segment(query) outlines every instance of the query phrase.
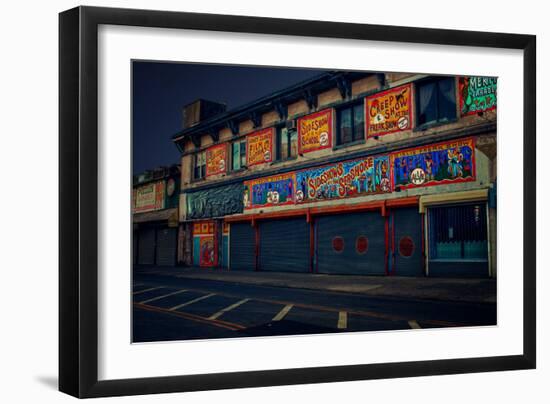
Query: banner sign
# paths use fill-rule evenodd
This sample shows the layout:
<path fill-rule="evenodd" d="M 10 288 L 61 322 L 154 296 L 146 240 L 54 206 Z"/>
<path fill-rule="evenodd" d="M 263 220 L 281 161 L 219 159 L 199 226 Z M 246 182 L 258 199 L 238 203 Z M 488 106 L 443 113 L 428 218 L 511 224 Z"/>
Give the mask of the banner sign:
<path fill-rule="evenodd" d="M 299 118 L 297 123 L 298 127 L 298 152 L 301 154 L 332 147 L 332 129 L 333 125 L 332 114 L 333 116 L 332 109 L 328 109 L 316 113 Z"/>
<path fill-rule="evenodd" d="M 460 182 L 474 181 L 476 176 L 475 167 L 475 143 L 473 138 L 469 138 L 451 142 L 447 142 L 404 150 L 390 154 L 391 160 L 394 190 L 398 186 L 403 189 Z"/>
<path fill-rule="evenodd" d="M 389 156 L 372 156 L 361 159 L 341 162 L 317 168 L 300 171 L 296 173 L 296 202 L 299 203 L 368 195 L 371 194 L 391 192 Z"/>
<path fill-rule="evenodd" d="M 244 190 L 243 201 L 244 209 L 250 209 L 259 207 L 294 204 L 295 178 L 294 173 L 286 173 L 284 174 L 257 179 L 244 182 L 245 189 Z"/>
<path fill-rule="evenodd" d="M 412 85 L 408 85 L 402 86 L 385 91 L 366 98 L 365 109 L 365 121 L 367 137 L 378 136 L 410 129 L 412 125 L 411 111 Z"/>
<path fill-rule="evenodd" d="M 164 181 L 158 181 L 158 182 L 146 184 L 135 189 L 134 206 L 134 213 L 139 213 L 157 210 L 164 209 L 165 193 Z"/>
<path fill-rule="evenodd" d="M 209 176 L 226 172 L 227 166 L 227 148 L 226 144 L 219 144 L 211 147 L 206 150 L 206 176 Z"/>
<path fill-rule="evenodd" d="M 246 157 L 248 166 L 259 164 L 268 163 L 273 160 L 273 128 L 267 128 L 254 133 L 247 136 L 247 149 Z"/>
<path fill-rule="evenodd" d="M 461 116 L 475 114 L 482 111 L 493 110 L 496 108 L 497 100 L 497 78 L 485 77 L 460 77 L 459 81 L 460 106 Z"/>

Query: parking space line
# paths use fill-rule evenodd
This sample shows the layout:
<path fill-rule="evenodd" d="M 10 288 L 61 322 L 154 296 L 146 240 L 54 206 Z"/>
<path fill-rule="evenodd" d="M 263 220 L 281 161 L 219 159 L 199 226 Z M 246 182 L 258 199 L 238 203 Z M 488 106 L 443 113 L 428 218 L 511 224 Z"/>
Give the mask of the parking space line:
<path fill-rule="evenodd" d="M 292 308 L 295 305 L 291 304 L 287 304 L 275 317 L 273 317 L 272 321 L 281 321 L 288 313 Z"/>
<path fill-rule="evenodd" d="M 216 295 L 215 293 L 212 293 L 207 295 L 199 297 L 190 301 L 180 304 L 168 309 L 170 311 L 174 311 L 180 308 L 185 307 L 192 304 Z"/>
<path fill-rule="evenodd" d="M 134 292 L 133 291 L 133 295 L 135 295 L 147 292 L 156 290 L 161 289 L 163 288 L 161 287 L 152 287 L 154 288 L 149 288 L 147 289 Z"/>
<path fill-rule="evenodd" d="M 210 320 L 214 320 L 216 319 L 225 313 L 236 308 L 237 307 L 249 301 L 251 299 L 247 298 L 230 305 L 207 318 Z"/>
<path fill-rule="evenodd" d="M 171 296 L 182 293 L 187 291 L 187 289 L 182 289 L 184 290 L 179 290 L 175 292 L 170 293 L 156 297 L 146 300 L 139 302 L 140 304 L 144 304 L 148 303 L 165 298 Z"/>
<path fill-rule="evenodd" d="M 337 327 L 339 329 L 346 329 L 347 327 L 347 312 L 345 311 L 340 311 L 339 313 L 339 317 Z"/>
<path fill-rule="evenodd" d="M 411 329 L 421 329 L 421 327 L 416 320 L 411 320 L 409 321 L 408 322 L 408 323 Z"/>

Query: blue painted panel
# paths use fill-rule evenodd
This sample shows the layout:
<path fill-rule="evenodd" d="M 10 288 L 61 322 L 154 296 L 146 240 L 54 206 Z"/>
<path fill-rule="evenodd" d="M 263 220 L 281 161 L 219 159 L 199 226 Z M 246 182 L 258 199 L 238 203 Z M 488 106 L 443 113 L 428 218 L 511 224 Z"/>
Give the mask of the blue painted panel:
<path fill-rule="evenodd" d="M 198 237 L 194 237 L 193 240 L 193 264 L 197 266 L 201 265 L 200 264 L 200 238 Z"/>

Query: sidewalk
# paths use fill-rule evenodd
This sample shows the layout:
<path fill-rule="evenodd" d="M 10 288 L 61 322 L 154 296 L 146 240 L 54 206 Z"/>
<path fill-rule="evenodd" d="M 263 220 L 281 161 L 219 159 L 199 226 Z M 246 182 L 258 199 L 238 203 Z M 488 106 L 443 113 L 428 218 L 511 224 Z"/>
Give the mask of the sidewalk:
<path fill-rule="evenodd" d="M 386 276 L 331 275 L 321 274 L 275 272 L 232 271 L 225 269 L 211 269 L 192 267 L 138 267 L 134 269 L 136 274 L 143 274 L 165 276 L 188 279 L 195 279 L 267 286 L 307 289 L 358 294 L 373 296 L 415 299 L 423 299 L 480 303 L 496 303 L 496 279 L 488 279 L 435 278 Z"/>

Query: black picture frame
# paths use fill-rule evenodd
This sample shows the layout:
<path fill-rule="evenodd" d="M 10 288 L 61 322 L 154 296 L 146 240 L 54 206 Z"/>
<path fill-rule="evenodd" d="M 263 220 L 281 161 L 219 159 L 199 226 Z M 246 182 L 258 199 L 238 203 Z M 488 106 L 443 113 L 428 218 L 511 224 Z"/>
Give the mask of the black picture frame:
<path fill-rule="evenodd" d="M 509 370 L 532 369 L 536 366 L 536 165 L 535 159 L 536 95 L 536 36 L 526 35 L 449 30 L 238 16 L 91 7 L 78 7 L 59 14 L 59 185 L 59 387 L 61 391 L 80 398 L 300 384 Z M 523 51 L 524 64 L 523 123 L 524 170 L 523 205 L 524 232 L 523 237 L 523 355 L 505 356 L 306 368 L 98 381 L 98 103 L 98 28 L 99 24 L 298 36 L 412 43 L 518 49 Z"/>

